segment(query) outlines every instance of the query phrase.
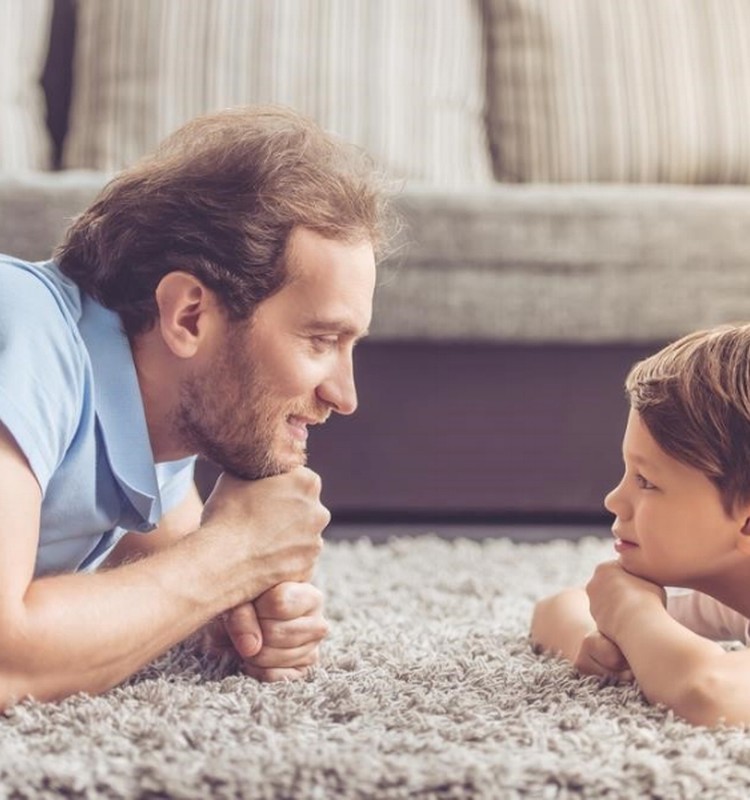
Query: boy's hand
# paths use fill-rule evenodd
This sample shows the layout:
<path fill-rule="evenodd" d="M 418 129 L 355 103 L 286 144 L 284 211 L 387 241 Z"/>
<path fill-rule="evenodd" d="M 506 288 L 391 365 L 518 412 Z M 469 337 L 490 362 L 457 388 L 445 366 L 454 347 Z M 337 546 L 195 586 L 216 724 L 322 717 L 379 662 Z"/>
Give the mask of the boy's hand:
<path fill-rule="evenodd" d="M 574 667 L 583 674 L 613 678 L 620 682 L 633 682 L 633 675 L 628 663 L 617 645 L 599 631 L 595 630 L 586 635 L 582 641 L 573 663 Z"/>
<path fill-rule="evenodd" d="M 625 625 L 632 623 L 637 616 L 656 606 L 664 607 L 666 603 L 666 594 L 662 587 L 626 572 L 618 561 L 610 561 L 597 566 L 593 575 L 586 587 L 590 605 L 590 612 L 596 623 L 598 629 L 608 638 L 617 643 L 621 631 Z"/>
<path fill-rule="evenodd" d="M 311 584 L 287 582 L 271 588 L 253 602 L 241 605 L 224 615 L 223 623 L 218 629 L 215 624 L 209 634 L 210 639 L 209 648 L 217 653 L 232 647 L 243 660 L 243 671 L 258 680 L 271 681 L 300 679 L 306 675 L 309 667 L 318 662 L 321 641 L 328 634 L 328 624 L 323 615 L 323 594 Z"/>

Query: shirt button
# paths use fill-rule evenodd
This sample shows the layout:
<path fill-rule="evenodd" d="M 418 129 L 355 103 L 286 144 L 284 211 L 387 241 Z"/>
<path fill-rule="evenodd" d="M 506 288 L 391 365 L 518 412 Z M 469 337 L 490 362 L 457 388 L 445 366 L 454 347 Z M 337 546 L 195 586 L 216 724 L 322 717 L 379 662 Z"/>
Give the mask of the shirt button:
<path fill-rule="evenodd" d="M 145 533 L 150 532 L 154 530 L 156 526 L 154 524 L 146 523 L 145 522 L 138 525 L 137 528 L 138 532 Z"/>

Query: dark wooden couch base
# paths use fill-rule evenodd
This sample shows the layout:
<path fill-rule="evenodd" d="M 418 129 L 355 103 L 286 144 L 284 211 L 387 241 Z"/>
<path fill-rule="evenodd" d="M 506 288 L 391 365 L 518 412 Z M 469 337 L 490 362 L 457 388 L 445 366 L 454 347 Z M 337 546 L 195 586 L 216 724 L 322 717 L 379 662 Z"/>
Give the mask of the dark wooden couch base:
<path fill-rule="evenodd" d="M 357 350 L 356 369 L 360 406 L 352 418 L 333 416 L 326 426 L 311 433 L 310 466 L 323 476 L 325 501 L 337 520 L 542 520 L 570 522 L 608 518 L 601 499 L 619 479 L 621 468 L 621 439 L 627 412 L 622 383 L 631 364 L 660 345 L 509 345 L 374 341 L 363 343 Z M 204 492 L 216 472 L 205 464 L 198 470 Z"/>

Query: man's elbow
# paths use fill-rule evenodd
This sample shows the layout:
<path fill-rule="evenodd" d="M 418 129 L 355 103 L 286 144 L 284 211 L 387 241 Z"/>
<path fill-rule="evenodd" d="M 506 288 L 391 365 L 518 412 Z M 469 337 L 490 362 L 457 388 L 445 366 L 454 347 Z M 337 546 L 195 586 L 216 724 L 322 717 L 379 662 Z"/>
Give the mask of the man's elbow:
<path fill-rule="evenodd" d="M 25 675 L 22 660 L 23 651 L 16 637 L 9 636 L 7 630 L 0 630 L 0 713 L 4 711 L 31 694 L 30 687 L 23 686 L 29 680 Z"/>
<path fill-rule="evenodd" d="M 29 697 L 36 697 L 40 686 L 35 686 L 33 678 L 36 673 L 34 666 L 34 656 L 31 637 L 24 624 L 23 613 L 10 613 L 6 607 L 4 614 L 0 615 L 0 712 Z"/>

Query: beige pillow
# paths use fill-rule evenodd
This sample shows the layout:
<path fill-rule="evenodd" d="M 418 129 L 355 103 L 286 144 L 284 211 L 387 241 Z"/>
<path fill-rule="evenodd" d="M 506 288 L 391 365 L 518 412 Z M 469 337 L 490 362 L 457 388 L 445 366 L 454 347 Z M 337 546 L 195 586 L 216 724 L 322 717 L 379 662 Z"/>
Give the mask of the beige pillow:
<path fill-rule="evenodd" d="M 484 69 L 481 10 L 475 0 L 106 0 L 79 0 L 75 91 L 64 157 L 65 166 L 114 170 L 134 161 L 184 121 L 207 111 L 236 105 L 278 103 L 292 106 L 335 133 L 366 148 L 392 175 L 446 183 L 491 181 L 491 168 L 484 127 Z"/>
<path fill-rule="evenodd" d="M 40 81 L 46 58 L 49 39 L 52 5 L 51 0 L 0 0 L 0 52 L 4 61 L 0 73 L 0 171 L 21 171 L 33 169 L 49 169 L 51 161 L 51 141 L 46 125 L 46 107 Z"/>
<path fill-rule="evenodd" d="M 485 0 L 489 29 L 489 132 L 497 178 L 509 181 L 593 181 L 697 183 L 747 183 L 750 179 L 750 4 L 744 0 Z"/>

